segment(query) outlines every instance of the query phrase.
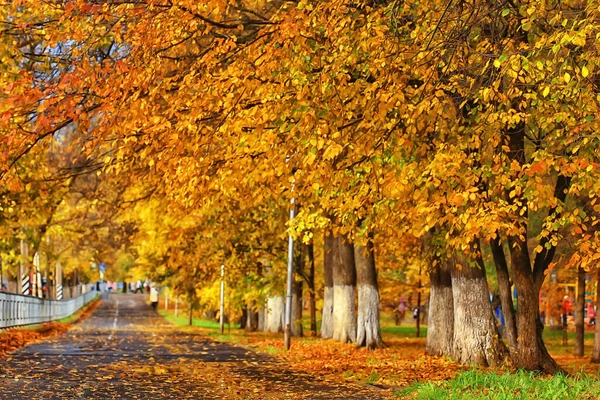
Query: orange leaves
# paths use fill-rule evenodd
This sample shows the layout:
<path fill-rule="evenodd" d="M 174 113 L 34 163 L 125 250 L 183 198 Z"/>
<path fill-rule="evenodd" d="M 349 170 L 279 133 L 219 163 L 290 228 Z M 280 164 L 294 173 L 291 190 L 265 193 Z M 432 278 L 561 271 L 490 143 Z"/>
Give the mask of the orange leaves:
<path fill-rule="evenodd" d="M 353 345 L 315 338 L 304 338 L 294 342 L 290 351 L 284 352 L 282 348 L 282 340 L 278 338 L 271 338 L 267 335 L 261 334 L 248 337 L 248 343 L 259 350 L 272 349 L 278 349 L 278 356 L 289 362 L 294 369 L 314 374 L 329 376 L 334 380 L 347 379 L 362 381 L 369 379 L 370 383 L 393 386 L 405 386 L 417 382 L 446 380 L 451 378 L 464 367 L 441 357 L 431 357 L 424 354 L 424 339 L 386 339 L 387 348 L 373 350 L 369 350 L 362 348 L 357 348 Z"/>

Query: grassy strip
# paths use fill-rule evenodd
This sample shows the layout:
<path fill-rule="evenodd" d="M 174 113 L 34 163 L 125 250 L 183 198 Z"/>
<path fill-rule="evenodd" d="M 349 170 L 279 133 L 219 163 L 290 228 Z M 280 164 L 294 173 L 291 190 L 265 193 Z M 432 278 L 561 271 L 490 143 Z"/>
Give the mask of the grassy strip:
<path fill-rule="evenodd" d="M 600 381 L 589 376 L 585 375 L 574 377 L 567 377 L 563 375 L 558 375 L 550 377 L 542 377 L 534 373 L 521 371 L 513 373 L 508 372 L 504 373 L 474 369 L 458 373 L 455 378 L 447 381 L 418 383 L 412 385 L 394 393 L 397 397 L 420 400 L 425 399 L 432 400 L 441 399 L 448 400 L 455 399 L 468 400 L 491 399 L 495 400 L 512 399 L 597 399 L 600 392 Z"/>

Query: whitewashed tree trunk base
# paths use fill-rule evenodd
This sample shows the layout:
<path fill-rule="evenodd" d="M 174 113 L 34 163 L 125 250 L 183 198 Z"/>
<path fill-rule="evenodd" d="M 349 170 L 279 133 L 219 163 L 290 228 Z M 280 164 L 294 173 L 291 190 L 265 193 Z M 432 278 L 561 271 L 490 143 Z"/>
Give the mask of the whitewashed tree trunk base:
<path fill-rule="evenodd" d="M 275 296 L 267 298 L 267 303 L 265 315 L 265 332 L 279 333 L 283 332 L 284 297 L 282 296 Z"/>
<path fill-rule="evenodd" d="M 332 338 L 337 341 L 345 343 L 349 342 L 354 343 L 356 342 L 356 321 L 355 298 L 355 287 L 351 285 L 334 285 L 333 290 L 334 291 L 333 298 L 333 333 Z"/>
<path fill-rule="evenodd" d="M 356 344 L 371 349 L 381 347 L 383 343 L 380 332 L 379 305 L 380 299 L 378 289 L 370 285 L 358 285 L 358 320 Z"/>
<path fill-rule="evenodd" d="M 501 363 L 504 355 L 503 346 L 498 337 L 490 305 L 488 288 L 485 276 L 479 277 L 466 277 L 461 274 L 457 276 L 452 275 L 452 288 L 454 303 L 454 315 L 453 356 L 456 361 L 465 364 L 475 364 L 487 366 L 495 366 Z"/>
<path fill-rule="evenodd" d="M 327 339 L 332 338 L 333 334 L 333 307 L 334 295 L 332 287 L 324 287 L 324 298 L 322 314 L 321 331 L 321 337 Z"/>
<path fill-rule="evenodd" d="M 430 291 L 430 300 L 428 310 L 429 314 L 428 319 L 427 335 L 426 354 L 439 356 L 444 355 L 451 356 L 453 351 L 454 321 L 454 303 L 450 275 L 449 271 L 441 272 L 437 271 L 432 273 Z"/>

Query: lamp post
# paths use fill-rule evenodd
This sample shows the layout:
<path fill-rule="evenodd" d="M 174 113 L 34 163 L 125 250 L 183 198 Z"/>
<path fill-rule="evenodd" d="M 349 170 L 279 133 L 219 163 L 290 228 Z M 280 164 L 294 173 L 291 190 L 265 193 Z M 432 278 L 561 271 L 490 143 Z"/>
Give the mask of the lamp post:
<path fill-rule="evenodd" d="M 294 242 L 291 232 L 288 239 L 288 251 L 287 274 L 286 302 L 285 306 L 284 331 L 284 349 L 289 351 L 291 343 L 291 332 L 292 296 L 293 274 L 293 254 Z M 292 195 L 290 210 L 290 223 L 295 218 L 295 200 L 293 196 L 294 186 L 294 182 L 293 180 L 291 189 Z"/>

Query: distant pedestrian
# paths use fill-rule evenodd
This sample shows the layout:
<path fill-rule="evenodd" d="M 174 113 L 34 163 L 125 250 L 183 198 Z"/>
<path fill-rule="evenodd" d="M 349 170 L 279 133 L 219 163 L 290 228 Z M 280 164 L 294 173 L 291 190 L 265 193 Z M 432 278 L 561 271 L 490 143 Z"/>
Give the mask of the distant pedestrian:
<path fill-rule="evenodd" d="M 416 320 L 418 320 L 420 315 L 420 311 L 419 308 L 415 307 L 413 311 L 413 318 Z"/>
<path fill-rule="evenodd" d="M 396 318 L 395 319 L 396 325 L 400 325 L 403 320 L 405 319 L 407 307 L 406 302 L 403 297 L 402 297 L 397 307 L 396 306 L 395 314 Z"/>
<path fill-rule="evenodd" d="M 142 282 L 141 280 L 138 280 L 136 286 L 135 293 L 143 293 L 143 289 Z"/>
<path fill-rule="evenodd" d="M 150 291 L 150 299 L 152 307 L 155 311 L 157 309 L 159 297 L 159 293 L 155 286 L 156 285 L 152 285 Z"/>

